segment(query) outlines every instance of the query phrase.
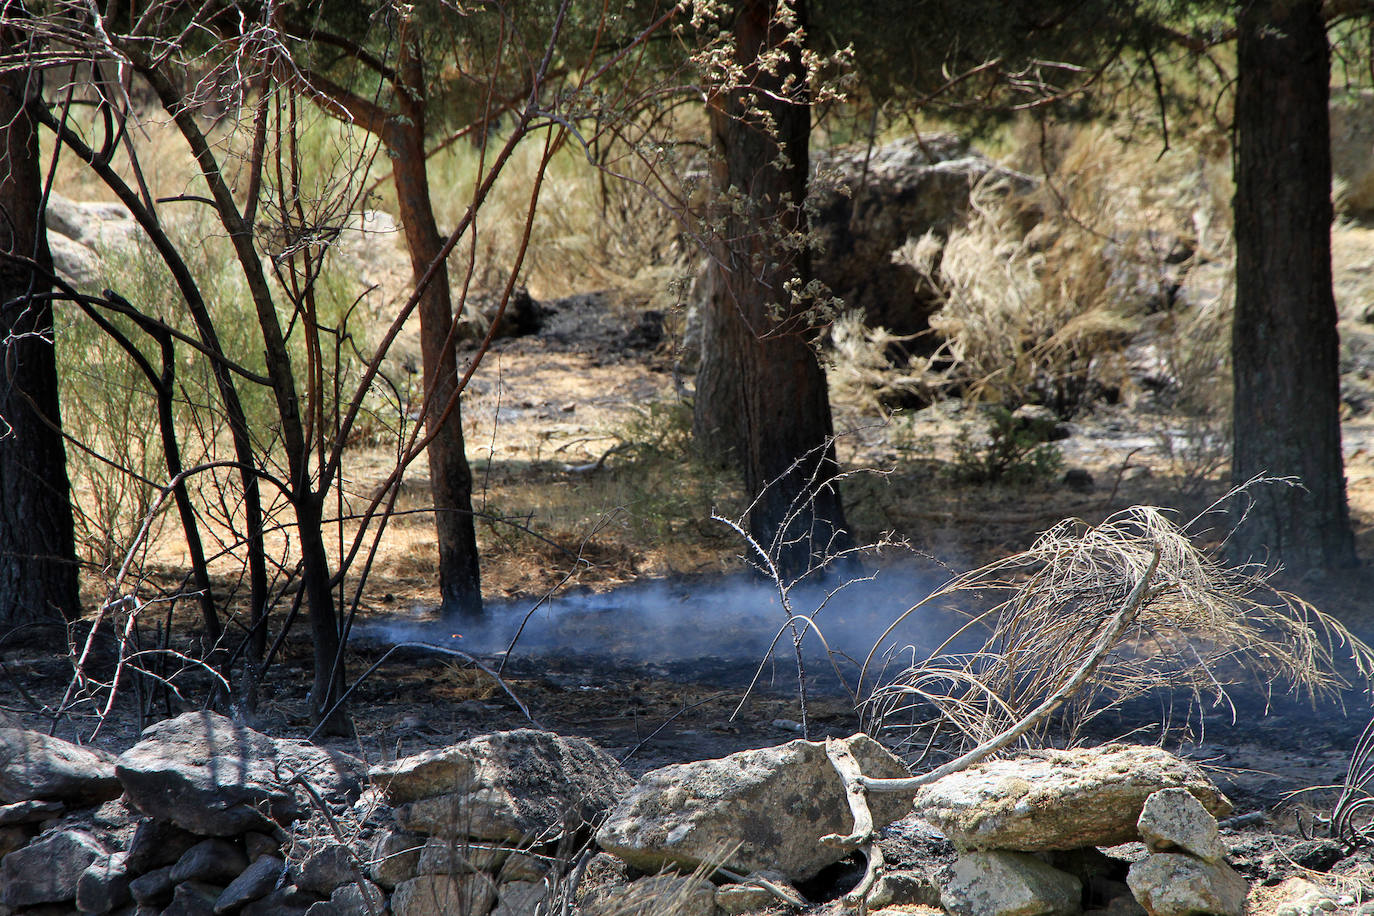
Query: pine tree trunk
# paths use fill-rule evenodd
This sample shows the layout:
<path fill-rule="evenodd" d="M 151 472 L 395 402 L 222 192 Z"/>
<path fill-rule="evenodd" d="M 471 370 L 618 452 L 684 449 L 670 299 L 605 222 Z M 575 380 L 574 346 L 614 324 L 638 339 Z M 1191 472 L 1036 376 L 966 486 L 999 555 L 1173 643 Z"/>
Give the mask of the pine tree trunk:
<path fill-rule="evenodd" d="M 15 70 L 0 77 L 0 132 L 3 136 L 3 159 L 0 163 L 0 251 L 11 257 L 0 256 L 0 344 L 3 348 L 3 377 L 0 381 L 0 540 L 0 636 L 27 624 L 71 620 L 80 613 L 70 493 L 60 419 L 51 302 L 33 297 L 48 294 L 51 258 L 39 211 L 41 187 L 38 141 L 34 124 L 24 111 L 25 100 L 37 94 L 37 75 Z M 15 258 L 36 261 L 36 268 Z"/>
<path fill-rule="evenodd" d="M 426 415 L 427 433 L 433 436 L 427 450 L 438 547 L 440 588 L 445 616 L 475 617 L 483 614 L 479 559 L 472 506 L 472 474 L 465 450 L 460 404 L 456 399 L 457 373 L 453 307 L 447 269 L 439 258 L 442 246 L 431 204 L 424 148 L 424 98 L 420 87 L 398 101 L 408 123 L 398 125 L 389 135 L 397 200 L 416 283 L 436 260 L 440 266 L 419 300 L 424 391 L 429 408 Z M 418 59 L 403 53 L 402 69 L 419 67 Z M 418 70 L 407 79 L 411 86 L 424 87 Z"/>
<path fill-rule="evenodd" d="M 1232 348 L 1235 375 L 1233 480 L 1240 484 L 1258 474 L 1299 479 L 1302 487 L 1269 485 L 1253 490 L 1247 516 L 1232 539 L 1236 559 L 1283 565 L 1293 571 L 1346 566 L 1355 562 L 1341 451 L 1337 318 L 1332 289 L 1330 238 L 1332 218 L 1328 116 L 1329 48 L 1319 0 L 1269 0 L 1242 5 L 1239 22 L 1239 74 L 1236 104 L 1236 301 Z"/>
<path fill-rule="evenodd" d="M 785 284 L 792 280 L 804 287 L 810 276 L 806 249 L 791 249 L 780 242 L 806 233 L 805 215 L 801 207 L 807 188 L 810 109 L 804 98 L 783 99 L 783 84 L 790 78 L 804 85 L 805 73 L 797 46 L 788 47 L 784 64 L 772 73 L 760 72 L 757 58 L 783 44 L 787 31 L 773 22 L 774 5 L 768 0 L 740 0 L 734 23 L 737 59 L 754 86 L 717 94 L 710 106 L 710 123 L 716 155 L 716 192 L 727 196 L 720 210 L 723 225 L 714 249 L 695 402 L 694 435 L 705 452 L 735 465 L 743 472 L 747 497 L 756 501 L 749 515 L 750 533 L 761 546 L 771 551 L 785 576 L 800 574 L 815 557 L 849 545 L 840 495 L 833 482 L 837 472 L 827 382 L 810 343 L 809 322 L 797 312 Z"/>

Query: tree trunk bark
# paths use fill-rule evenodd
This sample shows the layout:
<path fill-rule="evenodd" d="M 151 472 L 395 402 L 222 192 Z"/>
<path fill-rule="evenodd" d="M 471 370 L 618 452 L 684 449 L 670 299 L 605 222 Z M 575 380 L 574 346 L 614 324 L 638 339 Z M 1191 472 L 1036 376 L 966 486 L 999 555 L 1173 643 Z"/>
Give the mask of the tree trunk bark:
<path fill-rule="evenodd" d="M 35 126 L 25 110 L 25 100 L 37 93 L 37 74 L 17 71 L 0 76 L 0 132 L 3 136 L 3 159 L 0 163 L 0 251 L 11 258 L 0 256 L 0 344 L 3 348 L 3 377 L 0 381 L 0 636 L 29 623 L 71 621 L 80 611 L 70 492 L 60 418 L 51 301 L 37 298 L 50 292 L 51 259 L 40 209 L 41 183 L 38 140 Z M 34 267 L 15 258 L 36 261 Z"/>
<path fill-rule="evenodd" d="M 431 204 L 424 145 L 425 129 L 424 84 L 416 55 L 402 51 L 401 72 L 411 91 L 397 96 L 404 119 L 398 119 L 386 139 L 393 156 L 393 176 L 414 280 L 417 284 L 433 262 L 440 265 L 418 303 L 425 398 L 428 408 L 425 418 L 427 433 L 433 436 L 427 450 L 439 556 L 439 574 L 443 616 L 474 618 L 483 614 L 479 560 L 472 505 L 472 475 L 466 454 L 458 393 L 453 308 L 447 268 L 440 258 L 442 246 Z"/>
<path fill-rule="evenodd" d="M 1242 483 L 1257 475 L 1298 478 L 1302 487 L 1267 485 L 1251 491 L 1249 504 L 1235 510 L 1248 516 L 1233 535 L 1232 550 L 1237 559 L 1271 564 L 1280 562 L 1292 571 L 1348 566 L 1356 563 L 1347 503 L 1341 446 L 1337 318 L 1332 289 L 1330 235 L 1333 214 L 1330 196 L 1331 169 L 1328 134 L 1329 46 L 1319 0 L 1262 0 L 1243 5 L 1239 15 L 1235 201 L 1236 299 L 1232 345 L 1235 384 L 1233 482 Z"/>
<path fill-rule="evenodd" d="M 784 576 L 802 574 L 815 559 L 849 545 L 841 498 L 834 481 L 837 472 L 826 378 L 811 347 L 810 323 L 793 302 L 788 281 L 804 287 L 811 277 L 806 247 L 789 245 L 805 236 L 807 225 L 802 205 L 808 188 L 810 109 L 802 90 L 785 86 L 804 86 L 805 73 L 796 44 L 785 44 L 788 30 L 774 21 L 775 5 L 771 0 L 740 0 L 735 11 L 736 60 L 750 85 L 720 92 L 710 102 L 709 113 L 716 158 L 714 181 L 724 200 L 720 209 L 721 228 L 714 248 L 694 411 L 694 436 L 706 452 L 740 468 L 745 480 L 751 536 L 770 554 Z M 784 49 L 784 61 L 770 72 L 759 66 L 760 57 Z"/>

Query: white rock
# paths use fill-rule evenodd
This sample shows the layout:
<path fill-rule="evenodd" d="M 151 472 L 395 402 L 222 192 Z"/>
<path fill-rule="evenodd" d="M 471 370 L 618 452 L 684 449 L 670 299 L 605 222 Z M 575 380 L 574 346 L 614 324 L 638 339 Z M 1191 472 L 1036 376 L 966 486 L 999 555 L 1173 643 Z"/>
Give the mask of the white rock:
<path fill-rule="evenodd" d="M 1179 849 L 1209 862 L 1221 862 L 1228 851 L 1220 839 L 1217 821 L 1187 789 L 1176 788 L 1162 790 L 1151 795 L 1146 801 L 1137 824 L 1143 842 L 1153 852 L 1164 852 Z"/>
<path fill-rule="evenodd" d="M 1131 866 L 1127 881 L 1136 900 L 1153 916 L 1193 916 L 1197 914 L 1212 914 L 1216 916 L 1243 916 L 1248 889 L 1247 881 L 1224 862 L 1207 862 L 1179 853 L 1155 853 Z"/>

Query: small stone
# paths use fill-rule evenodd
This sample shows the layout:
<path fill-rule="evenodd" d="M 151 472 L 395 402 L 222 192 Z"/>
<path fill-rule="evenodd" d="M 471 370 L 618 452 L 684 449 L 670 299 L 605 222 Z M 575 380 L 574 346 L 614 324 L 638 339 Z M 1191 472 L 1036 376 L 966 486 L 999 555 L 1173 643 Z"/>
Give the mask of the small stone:
<path fill-rule="evenodd" d="M 1134 897 L 1153 916 L 1191 916 L 1202 913 L 1218 916 L 1242 916 L 1248 891 L 1247 881 L 1224 862 L 1210 863 L 1179 853 L 1155 853 L 1131 866 L 1127 880 Z"/>
<path fill-rule="evenodd" d="M 94 836 L 82 830 L 64 830 L 46 835 L 7 855 L 0 862 L 0 906 L 16 908 L 46 903 L 74 901 L 79 880 L 89 866 L 106 855 L 106 850 Z"/>
<path fill-rule="evenodd" d="M 0 806 L 0 827 L 31 823 L 37 823 L 58 815 L 66 808 L 61 802 L 53 801 L 28 800 Z"/>
<path fill-rule="evenodd" d="M 292 885 L 288 885 L 246 905 L 240 912 L 240 916 L 304 916 L 310 906 L 317 902 L 315 898 Z"/>
<path fill-rule="evenodd" d="M 379 887 L 364 879 L 339 886 L 332 893 L 329 900 L 312 904 L 306 912 L 306 916 L 371 916 L 382 913 L 386 910 L 386 895 Z"/>
<path fill-rule="evenodd" d="M 421 875 L 398 885 L 393 892 L 391 905 L 394 916 L 447 916 L 458 913 L 468 916 L 488 916 L 496 897 L 496 884 L 488 877 L 481 874 L 463 875 Z"/>
<path fill-rule="evenodd" d="M 78 881 L 75 898 L 77 909 L 86 913 L 106 913 L 122 905 L 131 899 L 129 886 L 131 878 L 127 868 L 127 852 L 117 852 L 95 860 L 82 874 Z"/>
<path fill-rule="evenodd" d="M 1147 798 L 1137 823 L 1142 840 L 1153 853 L 1180 849 L 1208 862 L 1219 862 L 1224 860 L 1227 850 L 1220 839 L 1217 821 L 1187 789 L 1169 788 L 1154 793 Z"/>
<path fill-rule="evenodd" d="M 492 916 L 528 916 L 536 911 L 537 907 L 548 897 L 549 889 L 544 882 L 517 881 L 500 884 L 496 908 L 492 912 Z"/>
<path fill-rule="evenodd" d="M 301 890 L 327 897 L 337 888 L 355 879 L 354 861 L 349 849 L 339 844 L 332 844 L 311 852 L 302 863 L 295 883 Z"/>
<path fill-rule="evenodd" d="M 882 875 L 869 892 L 867 902 L 874 909 L 892 906 L 906 906 L 915 905 L 933 907 L 940 907 L 940 890 L 929 876 L 923 872 L 908 870 L 895 870 Z"/>
<path fill-rule="evenodd" d="M 941 891 L 940 904 L 953 916 L 1075 916 L 1081 911 L 1082 885 L 1078 878 L 1057 870 L 1029 853 L 993 852 L 968 852 L 956 861 L 951 879 Z"/>
<path fill-rule="evenodd" d="M 128 848 L 128 868 L 132 874 L 142 874 L 152 869 L 174 863 L 202 838 L 167 821 L 155 818 L 149 818 L 139 823 Z"/>
<path fill-rule="evenodd" d="M 695 877 L 663 874 L 637 880 L 626 886 L 601 888 L 588 893 L 581 905 L 582 916 L 660 916 L 665 913 L 671 913 L 675 916 L 714 916 L 716 888 L 708 881 Z"/>
<path fill-rule="evenodd" d="M 212 838 L 204 840 L 187 850 L 171 869 L 171 880 L 177 883 L 190 881 L 230 883 L 249 866 L 245 853 L 235 844 L 225 839 Z"/>
<path fill-rule="evenodd" d="M 214 909 L 217 914 L 221 914 L 233 912 L 250 902 L 264 897 L 275 889 L 279 881 L 285 877 L 285 862 L 276 856 L 262 856 L 254 861 L 235 878 L 230 883 L 216 901 Z"/>
<path fill-rule="evenodd" d="M 253 831 L 243 834 L 243 839 L 246 856 L 251 863 L 264 855 L 280 856 L 281 843 L 272 836 Z"/>
<path fill-rule="evenodd" d="M 191 880 L 176 884 L 170 904 L 162 911 L 161 916 L 215 916 L 215 903 L 223 891 L 222 887 L 204 882 Z"/>
<path fill-rule="evenodd" d="M 169 865 L 146 872 L 130 882 L 131 897 L 140 905 L 154 907 L 165 905 L 170 899 L 174 883 L 171 877 L 173 866 Z"/>
<path fill-rule="evenodd" d="M 369 868 L 371 879 L 384 888 L 390 889 L 417 876 L 420 856 L 426 841 L 425 837 L 393 831 L 385 831 L 374 841 Z"/>

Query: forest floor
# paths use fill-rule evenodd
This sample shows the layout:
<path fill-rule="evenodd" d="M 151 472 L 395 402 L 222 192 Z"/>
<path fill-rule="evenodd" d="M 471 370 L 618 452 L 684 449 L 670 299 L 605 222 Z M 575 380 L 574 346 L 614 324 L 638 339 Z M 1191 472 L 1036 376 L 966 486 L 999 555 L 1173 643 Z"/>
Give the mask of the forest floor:
<path fill-rule="evenodd" d="M 484 585 L 496 626 L 470 631 L 438 619 L 432 537 L 424 514 L 397 517 L 379 550 L 363 598 L 348 661 L 350 678 L 371 669 L 350 698 L 357 736 L 340 744 L 375 761 L 437 747 L 480 733 L 531 724 L 594 738 L 634 771 L 784 742 L 800 735 L 797 677 L 785 656 L 763 663 L 780 618 L 774 594 L 743 572 L 743 544 L 712 513 L 739 514 L 741 494 L 729 477 L 688 456 L 688 420 L 672 335 L 642 301 L 593 293 L 552 302 L 541 334 L 498 340 L 473 381 L 464 406 L 480 511 L 507 521 L 481 525 Z M 890 532 L 908 541 L 910 550 L 885 552 L 881 595 L 862 597 L 846 644 L 860 655 L 876 621 L 917 601 L 948 576 L 1023 549 L 1061 518 L 1096 522 L 1135 504 L 1169 507 L 1183 520 L 1195 517 L 1226 492 L 1208 444 L 1166 412 L 1129 399 L 1073 419 L 1059 446 L 1071 478 L 1018 487 L 953 483 L 947 470 L 976 414 L 955 401 L 885 418 L 863 403 L 836 402 L 842 464 L 882 472 L 854 480 L 845 494 L 851 521 L 864 539 Z M 1265 820 L 1247 834 L 1254 873 L 1276 879 L 1298 871 L 1284 866 L 1314 820 L 1329 809 L 1371 707 L 1357 688 L 1316 702 L 1280 695 L 1270 703 L 1263 685 L 1237 690 L 1234 707 L 1140 705 L 1096 724 L 1092 739 L 1158 740 L 1149 726 L 1165 713 L 1179 726 L 1169 744 L 1207 766 L 1243 814 L 1263 813 Z M 255 721 L 274 735 L 305 735 L 310 647 L 304 633 L 283 646 L 284 665 L 264 687 Z M 1374 643 L 1374 565 L 1284 585 Z M 1344 429 L 1349 494 L 1360 556 L 1374 558 L 1374 416 L 1352 408 Z M 60 655 L 6 652 L 3 675 L 20 700 L 5 705 L 21 722 L 40 726 L 35 708 L 57 704 L 71 669 Z M 812 735 L 853 733 L 862 722 L 853 698 L 812 664 L 808 717 Z M 390 466 L 386 455 L 362 452 L 352 466 L 351 492 L 369 494 Z M 118 750 L 137 740 L 138 720 L 120 705 L 95 741 Z M 404 480 L 401 510 L 421 506 L 428 483 L 421 463 Z M 58 735 L 89 739 L 94 719 L 85 713 L 58 724 Z M 482 660 L 486 672 L 419 643 L 460 649 Z M 1194 527 L 1203 543 L 1222 537 L 1220 517 Z M 917 625 L 917 641 L 940 629 L 932 617 Z M 183 701 L 163 696 L 153 708 L 179 712 Z M 179 560 L 171 549 L 159 560 L 173 573 Z M 1363 353 L 1363 324 L 1347 332 Z"/>

